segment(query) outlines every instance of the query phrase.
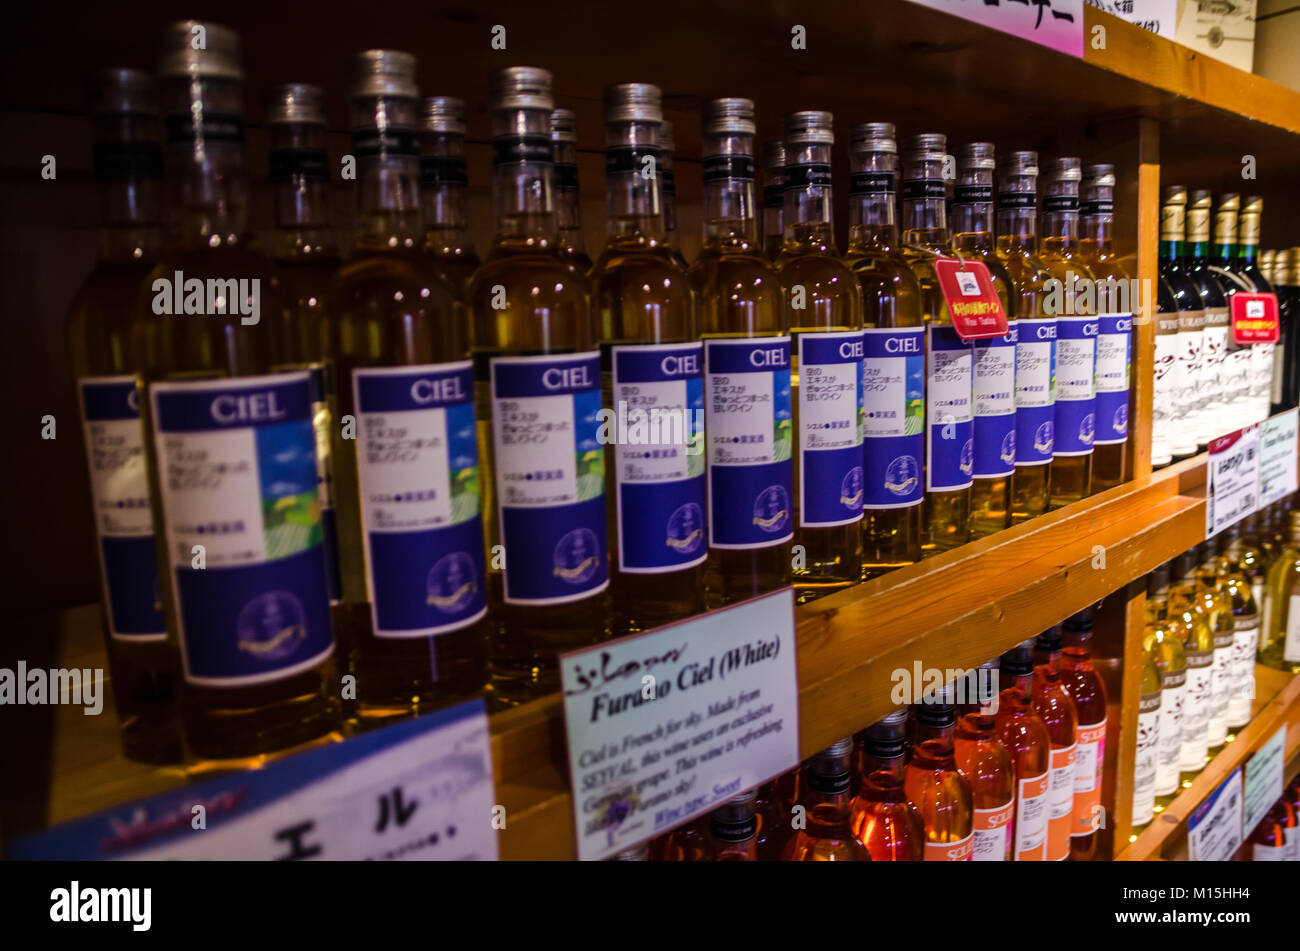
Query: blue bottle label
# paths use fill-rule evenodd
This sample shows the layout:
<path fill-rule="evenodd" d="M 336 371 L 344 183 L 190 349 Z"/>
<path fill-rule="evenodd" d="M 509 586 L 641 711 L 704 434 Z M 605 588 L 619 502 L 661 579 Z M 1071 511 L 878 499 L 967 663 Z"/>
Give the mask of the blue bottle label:
<path fill-rule="evenodd" d="M 596 351 L 575 354 L 493 358 L 490 363 L 495 472 L 501 539 L 505 549 L 504 594 L 505 603 L 533 605 L 565 603 L 591 597 L 608 587 L 604 453 L 599 437 L 601 422 L 600 360 Z"/>
<path fill-rule="evenodd" d="M 703 345 L 698 343 L 612 346 L 611 350 L 613 408 L 608 441 L 614 444 L 617 499 L 619 568 L 626 573 L 654 574 L 677 571 L 702 563 L 707 557 L 705 509 L 706 489 L 704 446 Z"/>
<path fill-rule="evenodd" d="M 725 549 L 759 549 L 786 542 L 793 536 L 792 493 L 791 341 L 789 336 L 705 340 L 709 510 L 709 545 Z"/>
<path fill-rule="evenodd" d="M 1118 444 L 1127 441 L 1128 425 L 1132 323 L 1132 314 L 1100 314 L 1098 321 L 1095 385 L 1096 389 L 1096 431 L 1094 445 Z"/>
<path fill-rule="evenodd" d="M 864 357 L 862 371 L 864 398 L 864 457 L 865 509 L 908 508 L 923 501 L 923 463 L 925 448 L 924 418 L 925 410 L 925 328 L 870 328 L 864 331 Z"/>
<path fill-rule="evenodd" d="M 1055 441 L 1056 355 L 1057 319 L 1022 319 L 1017 320 L 1016 411 L 1016 465 L 1042 465 L 1051 461 Z"/>
<path fill-rule="evenodd" d="M 332 419 L 327 400 L 329 391 L 324 365 L 317 363 L 308 367 L 313 426 L 316 442 L 317 476 L 317 493 L 320 506 L 322 532 L 327 564 L 327 591 L 332 605 L 341 599 L 342 585 L 337 542 L 336 517 L 332 494 L 332 454 L 331 433 Z"/>
<path fill-rule="evenodd" d="M 829 527 L 861 521 L 864 494 L 863 431 L 862 331 L 847 332 L 801 333 L 797 336 L 799 364 L 798 411 L 800 527 Z"/>
<path fill-rule="evenodd" d="M 234 687 L 283 679 L 321 663 L 334 649 L 326 587 L 326 563 L 317 495 L 317 472 L 309 373 L 299 372 L 183 383 L 160 382 L 150 385 L 167 545 L 173 576 L 186 681 L 212 687 Z"/>
<path fill-rule="evenodd" d="M 972 486 L 974 459 L 972 412 L 972 347 L 950 326 L 928 327 L 929 339 L 926 389 L 928 438 L 927 491 L 956 491 Z"/>
<path fill-rule="evenodd" d="M 1009 333 L 1003 337 L 973 341 L 973 387 L 974 477 L 979 478 L 996 478 L 1011 475 L 1014 471 L 1016 456 L 1015 376 L 1018 323 L 1012 319 L 1009 323 Z"/>
<path fill-rule="evenodd" d="M 1073 456 L 1086 455 L 1092 452 L 1096 431 L 1095 398 L 1096 346 L 1099 324 L 1097 316 L 1057 318 L 1057 378 L 1055 416 L 1055 443 L 1053 451 L 1054 456 Z"/>
<path fill-rule="evenodd" d="M 426 637 L 464 628 L 486 615 L 485 566 L 480 501 L 478 457 L 471 362 L 357 370 L 353 372 L 354 405 L 357 411 L 357 457 L 359 493 L 373 634 L 382 638 Z"/>
<path fill-rule="evenodd" d="M 165 640 L 166 630 L 159 587 L 155 541 L 153 534 L 136 377 L 128 375 L 81 379 L 80 386 L 83 422 L 109 635 L 116 640 L 141 642 Z"/>

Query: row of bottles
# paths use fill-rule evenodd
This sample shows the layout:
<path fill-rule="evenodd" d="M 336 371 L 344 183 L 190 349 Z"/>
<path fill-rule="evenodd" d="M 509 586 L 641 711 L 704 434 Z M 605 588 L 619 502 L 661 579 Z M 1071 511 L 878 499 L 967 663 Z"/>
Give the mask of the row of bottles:
<path fill-rule="evenodd" d="M 343 713 L 365 728 L 489 690 L 502 707 L 556 690 L 557 654 L 792 584 L 804 601 L 1111 486 L 1125 478 L 1131 320 L 1103 301 L 1101 318 L 1051 308 L 1048 282 L 1119 273 L 1110 242 L 1114 169 L 1058 158 L 1049 171 L 1039 247 L 1037 155 L 1015 151 L 1001 165 L 994 230 L 994 147 L 980 142 L 961 149 L 949 229 L 943 135 L 914 136 L 903 151 L 904 232 L 893 221 L 899 149 L 887 122 L 853 128 L 853 242 L 845 258 L 832 245 L 829 113 L 788 115 L 782 161 L 783 241 L 773 262 L 759 242 L 753 154 L 754 108 L 748 99 L 715 99 L 704 106 L 704 245 L 688 270 L 671 236 L 671 173 L 657 87 L 632 82 L 605 90 L 608 236 L 598 261 L 586 261 L 577 230 L 573 116 L 555 109 L 547 71 L 519 66 L 492 74 L 494 242 L 481 264 L 467 235 L 463 103 L 419 97 L 411 55 L 375 49 L 354 58 L 348 89 L 356 176 L 356 245 L 345 259 L 336 251 L 325 209 L 329 178 L 322 92 L 303 83 L 275 87 L 267 116 L 277 225 L 266 249 L 249 240 L 239 38 L 223 26 L 185 21 L 169 28 L 160 70 L 161 110 L 147 75 L 113 70 L 95 100 L 96 168 L 104 187 L 104 256 L 74 303 L 68 329 L 85 422 L 115 688 L 128 756 L 159 762 L 178 757 L 177 694 L 188 758 L 230 767 L 337 735 Z M 935 262 L 953 256 L 985 260 L 1012 325 L 1007 337 L 970 344 L 956 335 Z M 152 119 L 161 111 L 166 132 L 166 174 Z"/>
<path fill-rule="evenodd" d="M 1283 794 L 1270 808 L 1254 829 L 1249 834 L 1233 859 L 1243 861 L 1300 861 L 1300 776 L 1296 776 L 1285 788 Z"/>
<path fill-rule="evenodd" d="M 824 749 L 797 770 L 655 840 L 648 854 L 668 862 L 731 859 L 806 861 L 999 861 L 1090 860 L 1098 857 L 1106 722 L 1106 690 L 1090 659 L 1091 613 L 1085 612 L 1010 651 L 959 682 L 949 683 L 909 709 L 899 709 L 857 735 Z"/>
<path fill-rule="evenodd" d="M 1252 718 L 1256 663 L 1296 672 L 1300 665 L 1300 637 L 1287 638 L 1294 578 L 1300 569 L 1300 513 L 1290 511 L 1290 500 L 1282 500 L 1155 569 L 1147 578 L 1146 623 L 1143 634 L 1143 663 L 1134 772 L 1133 827 L 1139 829 L 1151 821 Z M 1279 526 L 1285 521 L 1289 526 L 1285 536 Z"/>
<path fill-rule="evenodd" d="M 1260 223 L 1263 201 L 1258 197 L 1221 194 L 1216 205 L 1211 192 L 1172 185 L 1163 189 L 1160 235 L 1160 277 L 1157 298 L 1151 455 L 1153 466 L 1160 467 L 1202 451 L 1211 440 L 1297 405 L 1300 389 L 1296 365 L 1296 335 L 1292 329 L 1300 302 L 1300 290 L 1275 288 L 1259 266 Z M 1280 342 L 1235 345 L 1230 324 L 1231 299 L 1240 292 L 1275 293 L 1279 302 Z M 1275 276 L 1297 280 L 1290 268 L 1275 270 Z"/>

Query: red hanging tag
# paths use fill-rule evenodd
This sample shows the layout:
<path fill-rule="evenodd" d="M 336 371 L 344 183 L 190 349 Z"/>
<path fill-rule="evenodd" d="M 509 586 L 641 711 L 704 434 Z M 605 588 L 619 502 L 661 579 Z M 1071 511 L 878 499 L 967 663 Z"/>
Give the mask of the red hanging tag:
<path fill-rule="evenodd" d="M 1233 343 L 1237 345 L 1278 343 L 1280 337 L 1279 311 L 1276 295 L 1272 293 L 1238 291 L 1230 297 L 1230 313 Z"/>
<path fill-rule="evenodd" d="M 982 261 L 951 258 L 939 258 L 934 261 L 935 270 L 957 334 L 964 340 L 986 339 L 1005 336 L 1009 331 L 1007 316 L 994 287 L 987 267 Z"/>

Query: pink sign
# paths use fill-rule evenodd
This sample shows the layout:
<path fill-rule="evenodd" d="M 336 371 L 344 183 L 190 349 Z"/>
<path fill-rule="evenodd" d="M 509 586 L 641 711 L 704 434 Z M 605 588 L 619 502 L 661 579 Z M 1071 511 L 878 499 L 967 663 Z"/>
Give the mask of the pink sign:
<path fill-rule="evenodd" d="M 1084 0 L 914 0 L 912 1 L 1039 44 L 1079 58 L 1083 57 Z"/>

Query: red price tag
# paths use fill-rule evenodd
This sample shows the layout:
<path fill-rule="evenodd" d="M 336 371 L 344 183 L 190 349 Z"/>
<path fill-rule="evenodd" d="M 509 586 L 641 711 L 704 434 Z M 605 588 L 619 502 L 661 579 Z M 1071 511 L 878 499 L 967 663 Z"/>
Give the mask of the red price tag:
<path fill-rule="evenodd" d="M 954 329 L 963 340 L 985 339 L 1005 336 L 1009 331 L 1007 316 L 994 287 L 987 266 L 981 261 L 939 257 L 934 263 L 941 290 L 952 318 Z"/>
<path fill-rule="evenodd" d="M 1237 345 L 1278 343 L 1280 337 L 1279 312 L 1276 294 L 1238 291 L 1230 297 L 1230 313 L 1233 343 Z"/>

